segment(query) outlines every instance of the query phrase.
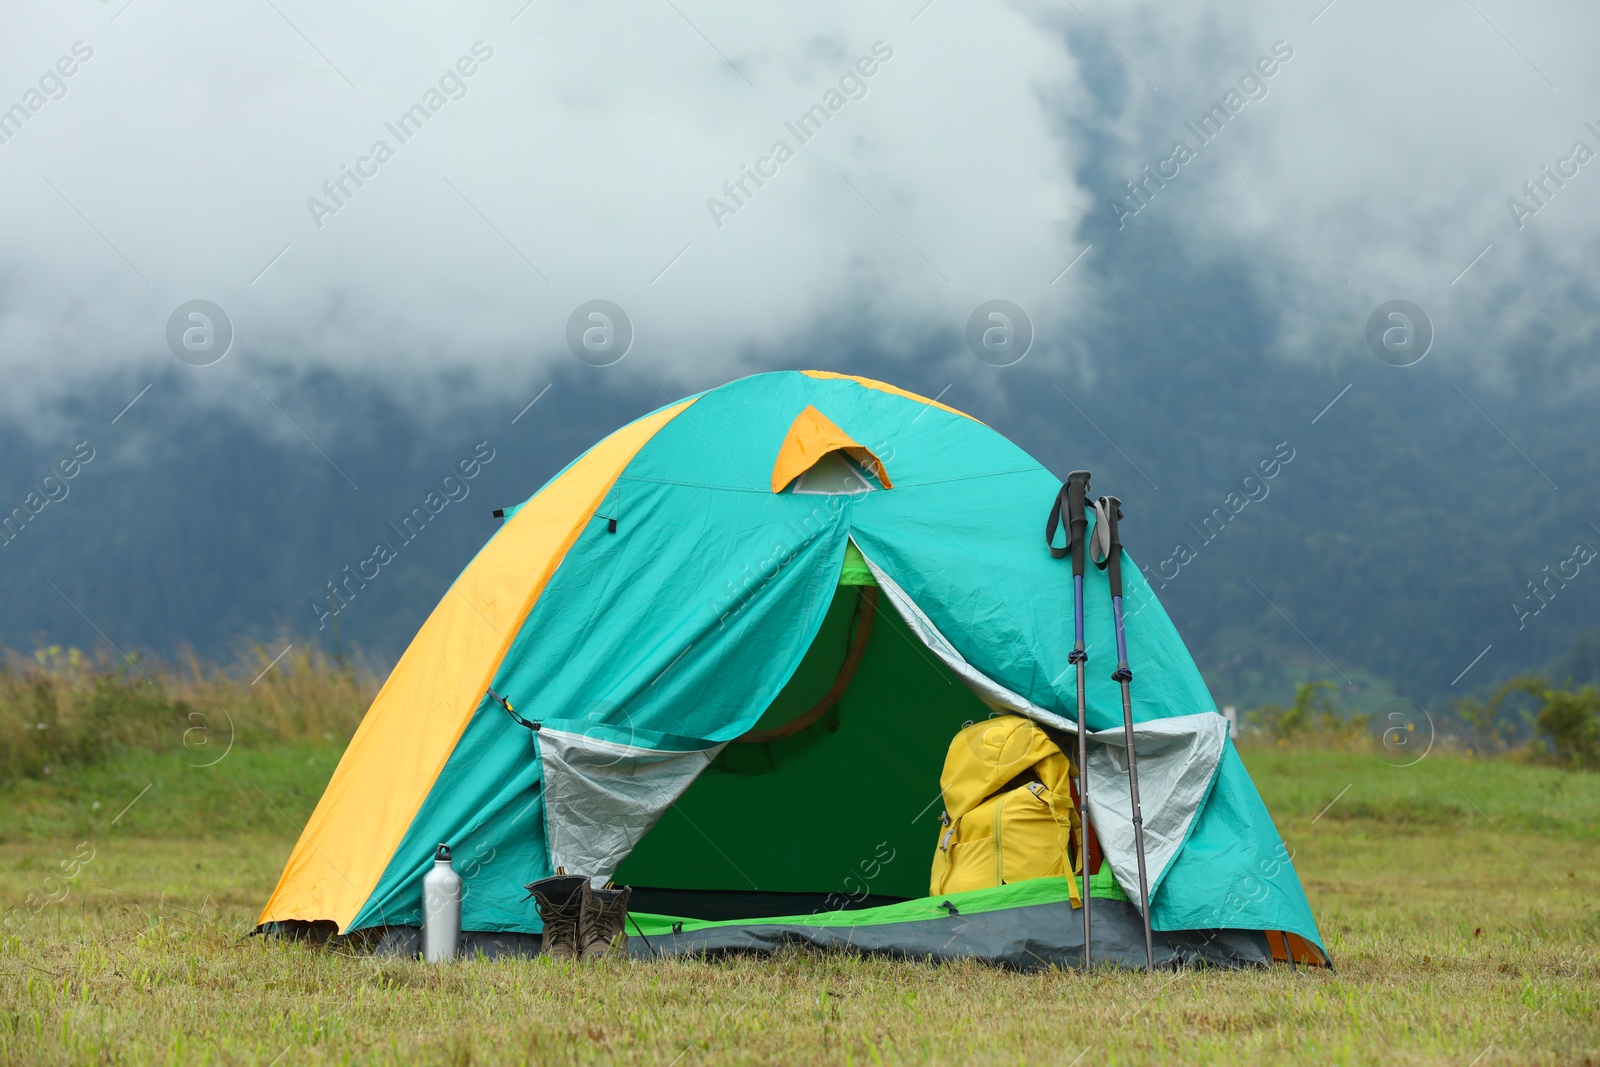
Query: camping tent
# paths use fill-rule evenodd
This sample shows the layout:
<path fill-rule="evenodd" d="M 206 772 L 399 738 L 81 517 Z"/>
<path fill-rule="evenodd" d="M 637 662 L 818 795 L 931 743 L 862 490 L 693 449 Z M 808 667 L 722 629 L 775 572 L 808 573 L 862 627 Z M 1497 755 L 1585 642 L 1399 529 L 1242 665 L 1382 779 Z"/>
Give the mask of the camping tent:
<path fill-rule="evenodd" d="M 1060 877 L 929 898 L 929 867 L 939 828 L 939 775 L 947 746 L 964 723 L 998 712 L 1017 712 L 1064 736 L 1075 731 L 1071 578 L 1041 536 L 1061 480 L 993 429 L 945 405 L 869 379 L 808 370 L 755 375 L 663 407 L 604 438 L 518 507 L 446 592 L 376 697 L 301 836 L 259 921 L 267 931 L 364 933 L 389 951 L 413 949 L 421 916 L 421 882 L 439 842 L 450 844 L 466 885 L 461 915 L 469 949 L 536 951 L 540 923 L 521 886 L 561 869 L 634 886 L 634 953 L 757 951 L 795 942 L 921 957 L 972 956 L 1026 968 L 1081 959 L 1082 928 Z M 1126 611 L 1158 961 L 1328 963 L 1298 877 L 1190 655 L 1136 567 L 1126 566 Z M 1106 577 L 1090 568 L 1087 602 L 1091 815 L 1105 859 L 1091 880 L 1095 959 L 1143 965 L 1125 759 Z"/>

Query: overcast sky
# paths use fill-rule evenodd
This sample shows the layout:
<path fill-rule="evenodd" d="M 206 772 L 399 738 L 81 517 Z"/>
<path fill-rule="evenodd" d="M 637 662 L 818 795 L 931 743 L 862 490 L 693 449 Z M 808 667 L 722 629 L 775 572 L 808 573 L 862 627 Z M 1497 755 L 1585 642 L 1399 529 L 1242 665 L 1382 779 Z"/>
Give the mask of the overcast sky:
<path fill-rule="evenodd" d="M 166 343 L 168 316 L 192 298 L 221 305 L 237 337 L 211 382 L 235 385 L 272 362 L 368 375 L 385 385 L 471 368 L 490 386 L 575 362 L 564 337 L 572 310 L 598 297 L 623 307 L 637 335 L 622 372 L 678 392 L 750 370 L 809 332 L 845 329 L 895 355 L 943 332 L 956 339 L 977 303 L 1003 297 L 1024 306 L 1036 324 L 1035 363 L 1087 357 L 1073 339 L 1116 318 L 1093 284 L 1122 242 L 1154 230 L 1175 236 L 1194 260 L 1248 264 L 1253 294 L 1275 310 L 1278 347 L 1291 359 L 1333 336 L 1357 343 L 1368 311 L 1392 297 L 1421 302 L 1437 322 L 1441 345 L 1491 368 L 1534 335 L 1553 348 L 1593 346 L 1600 160 L 1580 161 L 1575 143 L 1600 154 L 1600 9 L 1591 3 L 1430 0 L 1401 8 L 1381 0 L 1131 5 L 1110 2 L 755 5 L 682 0 L 613 4 L 547 0 L 435 5 L 249 0 L 223 7 L 186 0 L 6 4 L 0 31 L 0 327 L 4 403 L 16 414 L 110 370 L 155 374 L 178 366 Z M 1205 145 L 1192 127 L 1217 104 L 1228 121 Z M 418 103 L 421 129 L 389 128 Z M 821 129 L 790 128 L 816 104 Z M 1125 194 L 1126 180 L 1145 180 L 1142 205 Z"/>

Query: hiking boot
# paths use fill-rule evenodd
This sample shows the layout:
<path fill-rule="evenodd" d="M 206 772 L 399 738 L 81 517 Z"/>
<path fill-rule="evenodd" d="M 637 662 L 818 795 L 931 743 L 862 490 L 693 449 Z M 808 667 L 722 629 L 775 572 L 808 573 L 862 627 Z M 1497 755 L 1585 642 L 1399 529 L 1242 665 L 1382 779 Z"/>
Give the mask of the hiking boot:
<path fill-rule="evenodd" d="M 626 956 L 627 933 L 625 927 L 631 887 L 614 888 L 609 886 L 603 889 L 590 889 L 583 904 L 579 933 L 582 958 L 586 960 L 599 958 L 613 952 Z"/>
<path fill-rule="evenodd" d="M 588 893 L 588 879 L 584 876 L 559 874 L 525 885 L 534 901 L 543 924 L 542 952 L 551 959 L 576 959 L 580 957 L 580 923 L 586 914 L 585 905 Z"/>

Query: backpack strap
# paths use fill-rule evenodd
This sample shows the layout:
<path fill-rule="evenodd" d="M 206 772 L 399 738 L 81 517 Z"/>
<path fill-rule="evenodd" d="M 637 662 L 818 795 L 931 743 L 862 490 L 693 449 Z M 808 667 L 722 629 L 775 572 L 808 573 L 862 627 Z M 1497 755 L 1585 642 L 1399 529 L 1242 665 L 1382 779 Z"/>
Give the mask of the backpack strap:
<path fill-rule="evenodd" d="M 936 895 L 945 891 L 950 867 L 949 848 L 956 836 L 956 827 L 947 812 L 942 811 L 940 817 L 940 832 L 933 860 L 930 895 Z"/>
<path fill-rule="evenodd" d="M 1059 840 L 1071 904 L 1075 908 L 1081 907 L 1082 899 L 1076 875 L 1078 871 L 1073 862 L 1071 843 L 1081 823 L 1079 812 L 1072 799 L 1046 787 L 1041 783 L 1024 787 L 1045 803 L 1060 831 Z"/>

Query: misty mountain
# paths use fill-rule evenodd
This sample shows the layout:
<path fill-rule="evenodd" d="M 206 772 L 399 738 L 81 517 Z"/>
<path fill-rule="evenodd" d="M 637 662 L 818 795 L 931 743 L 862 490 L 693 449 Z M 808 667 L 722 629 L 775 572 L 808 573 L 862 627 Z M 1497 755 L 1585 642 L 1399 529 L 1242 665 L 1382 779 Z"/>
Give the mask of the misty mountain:
<path fill-rule="evenodd" d="M 1392 693 L 1433 702 L 1558 657 L 1597 615 L 1600 465 L 1591 442 L 1593 396 L 1544 373 L 1491 381 L 1470 370 L 1470 342 L 1441 325 L 1435 351 L 1414 367 L 1387 366 L 1366 349 L 1360 313 L 1300 351 L 1284 352 L 1241 274 L 1184 265 L 1158 233 L 1129 246 L 1128 258 L 1085 276 L 1104 309 L 1076 340 L 1084 360 L 1073 370 L 1027 361 L 1002 369 L 974 361 L 954 328 L 932 324 L 914 363 L 849 344 L 850 330 L 805 336 L 788 349 L 751 354 L 758 367 L 819 367 L 877 376 L 960 407 L 1005 433 L 1060 475 L 1080 466 L 1125 503 L 1124 539 L 1193 650 L 1221 703 L 1284 699 L 1298 679 L 1333 678 L 1353 703 L 1369 707 Z M 1 640 L 18 649 L 49 642 L 168 655 L 185 643 L 210 656 L 286 634 L 361 649 L 380 670 L 393 661 L 450 582 L 498 525 L 493 509 L 523 500 L 605 432 L 680 395 L 715 384 L 656 381 L 644 356 L 604 370 L 576 362 L 493 390 L 468 380 L 376 380 L 328 371 L 295 373 L 260 352 L 241 351 L 226 402 L 174 365 L 119 416 L 142 383 L 133 376 L 104 380 L 48 414 L 49 433 L 16 424 L 1 428 L 0 498 L 8 508 L 46 501 L 0 548 Z M 371 581 L 348 580 L 381 542 L 392 549 Z M 82 445 L 93 450 L 68 479 L 59 464 Z M 341 587 L 336 616 L 327 608 L 330 582 Z M 1050 500 L 1039 501 L 1040 536 Z"/>

